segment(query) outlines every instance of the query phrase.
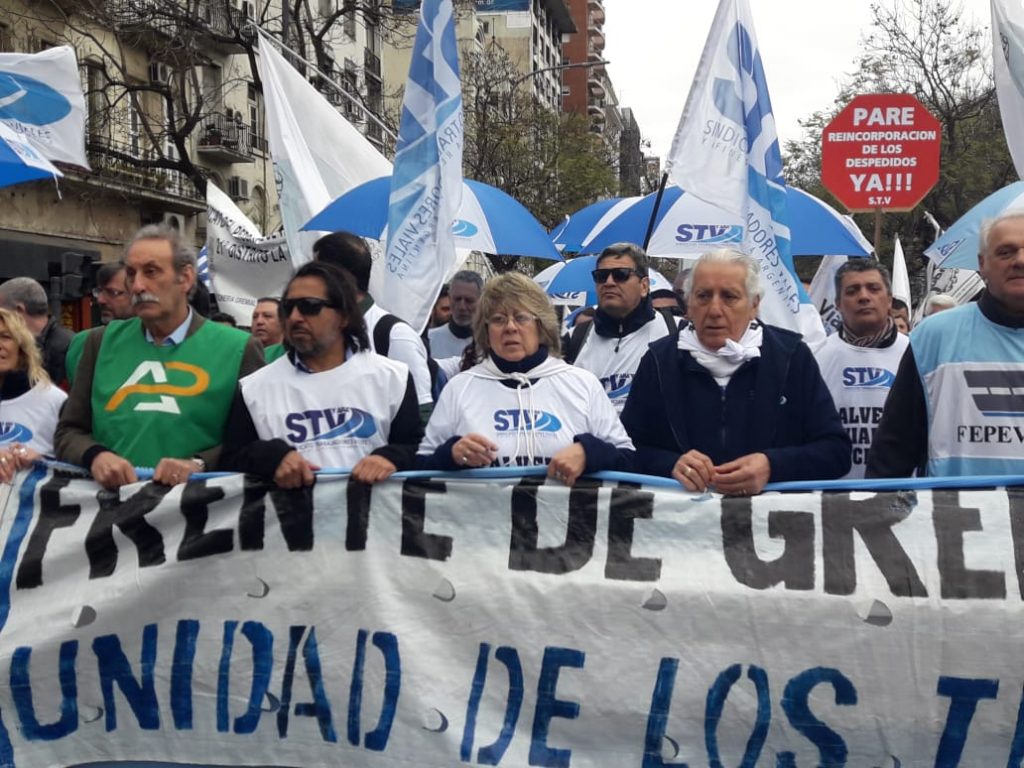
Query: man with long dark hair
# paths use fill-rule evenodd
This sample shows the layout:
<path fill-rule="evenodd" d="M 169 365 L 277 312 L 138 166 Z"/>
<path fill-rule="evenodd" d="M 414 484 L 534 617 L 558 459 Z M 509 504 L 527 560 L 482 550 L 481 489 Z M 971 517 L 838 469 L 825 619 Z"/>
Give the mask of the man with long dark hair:
<path fill-rule="evenodd" d="M 312 484 L 315 471 L 323 467 L 350 468 L 355 479 L 371 483 L 385 479 L 397 470 L 411 468 L 422 431 L 415 390 L 407 365 L 372 353 L 354 285 L 348 274 L 331 264 L 315 260 L 299 268 L 288 284 L 280 304 L 286 355 L 241 381 L 228 425 L 223 467 L 264 476 L 286 489 Z"/>

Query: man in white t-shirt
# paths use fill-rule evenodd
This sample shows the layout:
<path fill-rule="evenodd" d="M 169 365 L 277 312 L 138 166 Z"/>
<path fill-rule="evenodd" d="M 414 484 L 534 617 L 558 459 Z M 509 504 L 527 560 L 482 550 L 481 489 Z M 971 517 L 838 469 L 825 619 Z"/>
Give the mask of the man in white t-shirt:
<path fill-rule="evenodd" d="M 226 469 L 264 476 L 285 489 L 313 484 L 315 470 L 322 468 L 351 468 L 354 479 L 370 483 L 385 479 L 397 470 L 411 469 L 422 432 L 413 382 L 406 364 L 372 353 L 351 278 L 336 266 L 316 260 L 300 267 L 288 284 L 281 302 L 287 354 L 242 380 L 230 414 L 221 466 Z"/>
<path fill-rule="evenodd" d="M 649 260 L 642 247 L 629 243 L 619 243 L 607 247 L 597 259 L 593 277 L 598 298 L 598 306 L 593 323 L 573 330 L 565 352 L 566 361 L 595 374 L 615 408 L 621 413 L 629 393 L 633 378 L 650 343 L 677 331 L 671 314 L 655 310 L 650 299 Z"/>
<path fill-rule="evenodd" d="M 473 316 L 483 288 L 483 281 L 480 275 L 468 270 L 461 270 L 454 275 L 449 284 L 449 297 L 451 313 L 449 321 L 444 325 L 429 329 L 428 334 L 431 356 L 437 361 L 460 357 L 472 339 L 472 324 Z"/>
<path fill-rule="evenodd" d="M 890 274 L 887 269 L 874 259 L 848 259 L 835 273 L 835 291 L 837 308 L 842 319 L 842 325 L 838 332 L 829 337 L 817 356 L 822 376 L 832 396 L 844 427 L 852 441 L 852 468 L 847 478 L 864 478 L 867 455 L 882 415 L 884 405 L 909 339 L 898 331 L 891 315 L 892 299 Z"/>

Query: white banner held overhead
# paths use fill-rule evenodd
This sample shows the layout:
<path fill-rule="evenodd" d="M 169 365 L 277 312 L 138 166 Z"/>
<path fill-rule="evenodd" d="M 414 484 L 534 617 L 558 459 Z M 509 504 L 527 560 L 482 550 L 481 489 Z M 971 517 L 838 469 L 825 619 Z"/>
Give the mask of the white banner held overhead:
<path fill-rule="evenodd" d="M 819 316 L 797 278 L 792 260 L 782 156 L 761 56 L 747 0 L 720 0 L 666 163 L 668 178 L 687 192 L 742 217 L 744 227 L 743 250 L 760 260 L 765 288 L 759 314 L 766 322 L 801 332 L 812 349 L 824 342 L 825 336 Z"/>
<path fill-rule="evenodd" d="M 280 296 L 293 271 L 283 234 L 279 233 L 268 237 L 262 236 L 255 224 L 245 216 L 229 197 L 212 183 L 207 183 L 207 255 L 210 282 L 220 310 L 230 314 L 241 327 L 251 325 L 253 311 L 258 298 L 265 296 Z"/>
<path fill-rule="evenodd" d="M 1007 144 L 1019 178 L 1024 179 L 1024 10 L 1019 3 L 1008 0 L 991 0 L 993 46 L 993 71 L 1000 113 Z"/>
<path fill-rule="evenodd" d="M 293 265 L 298 266 L 312 258 L 312 244 L 324 233 L 300 231 L 301 227 L 330 202 L 359 184 L 391 173 L 391 163 L 301 75 L 276 51 L 274 42 L 261 31 L 259 63 L 266 103 L 268 144 L 274 163 L 283 226 Z"/>
<path fill-rule="evenodd" d="M 392 767 L 473 765 L 667 768 L 671 765 L 1016 765 L 1024 747 L 1020 707 L 1022 500 L 1004 490 L 791 494 L 732 499 L 584 481 L 572 489 L 533 478 L 492 481 L 397 479 L 369 487 L 326 476 L 306 491 L 278 491 L 236 475 L 168 486 L 136 484 L 111 494 L 91 482 L 41 470 L 22 474 L 2 510 L 0 586 L 0 765 L 14 767 L 128 760 L 210 764 Z"/>
<path fill-rule="evenodd" d="M 48 160 L 68 163 L 86 169 L 90 169 L 85 150 L 85 130 L 86 108 L 74 48 L 66 45 L 47 49 L 36 54 L 0 53 L 0 121 L 16 132 L 26 137 Z"/>

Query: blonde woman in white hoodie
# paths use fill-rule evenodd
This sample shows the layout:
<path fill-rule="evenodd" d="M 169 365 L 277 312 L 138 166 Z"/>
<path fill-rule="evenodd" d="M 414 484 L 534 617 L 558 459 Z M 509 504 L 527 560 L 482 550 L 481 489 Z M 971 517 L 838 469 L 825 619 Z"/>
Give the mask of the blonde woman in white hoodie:
<path fill-rule="evenodd" d="M 418 452 L 418 468 L 450 470 L 497 466 L 548 466 L 548 475 L 571 486 L 581 474 L 607 470 L 630 471 L 634 448 L 598 379 L 591 373 L 561 361 L 557 317 L 544 291 L 529 278 L 516 272 L 493 277 L 485 286 L 473 320 L 474 341 L 483 361 L 451 379 L 440 395 Z"/>

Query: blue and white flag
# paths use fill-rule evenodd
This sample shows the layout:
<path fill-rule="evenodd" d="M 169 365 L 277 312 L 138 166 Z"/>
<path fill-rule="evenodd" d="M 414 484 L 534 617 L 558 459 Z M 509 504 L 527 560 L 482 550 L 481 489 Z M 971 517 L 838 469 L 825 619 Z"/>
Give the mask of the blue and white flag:
<path fill-rule="evenodd" d="M 85 148 L 86 109 L 75 52 L 71 46 L 65 45 L 47 49 L 36 54 L 0 53 L 0 121 L 16 133 L 29 140 L 48 160 L 63 162 L 89 169 Z"/>
<path fill-rule="evenodd" d="M 204 245 L 197 254 L 197 278 L 209 292 L 213 292 L 213 288 L 210 269 L 208 245 Z"/>
<path fill-rule="evenodd" d="M 671 181 L 696 196 L 741 216 L 744 223 L 743 250 L 760 259 L 765 292 L 760 307 L 760 316 L 769 323 L 801 332 L 812 349 L 823 343 L 825 337 L 821 321 L 796 275 L 792 260 L 781 152 L 763 67 L 747 0 L 720 0 L 665 167 Z"/>
<path fill-rule="evenodd" d="M 1024 179 L 1024 11 L 1019 2 L 1009 2 L 1005 0 L 991 0 L 993 43 L 993 72 L 1000 112 L 1007 143 L 1018 177 Z"/>
<path fill-rule="evenodd" d="M 388 234 L 383 277 L 374 299 L 399 314 L 418 331 L 424 328 L 437 295 L 456 258 L 452 224 L 456 220 L 462 197 L 463 110 L 452 0 L 423 0 L 404 98 L 389 198 Z"/>

